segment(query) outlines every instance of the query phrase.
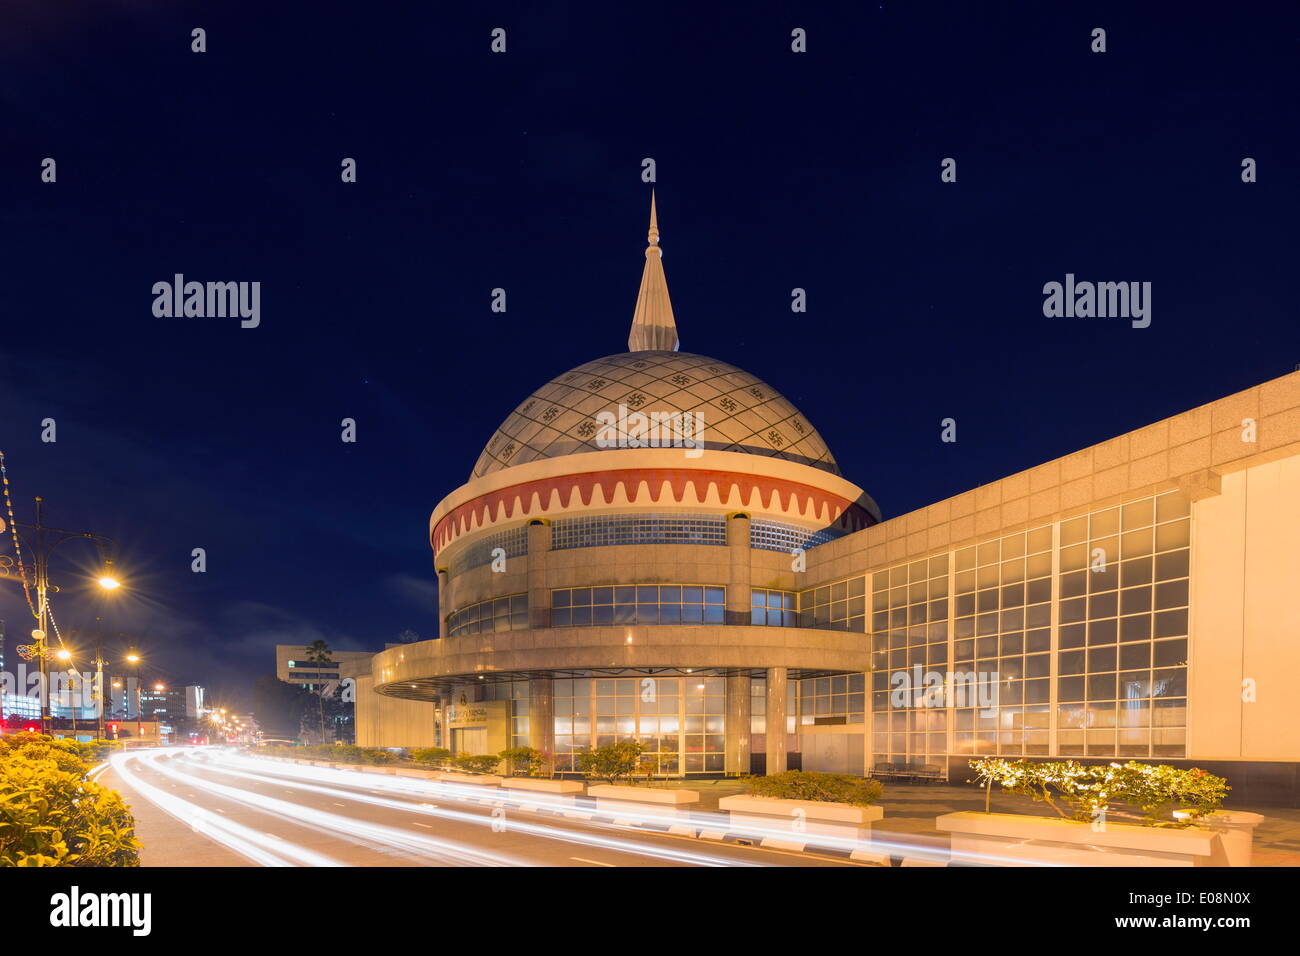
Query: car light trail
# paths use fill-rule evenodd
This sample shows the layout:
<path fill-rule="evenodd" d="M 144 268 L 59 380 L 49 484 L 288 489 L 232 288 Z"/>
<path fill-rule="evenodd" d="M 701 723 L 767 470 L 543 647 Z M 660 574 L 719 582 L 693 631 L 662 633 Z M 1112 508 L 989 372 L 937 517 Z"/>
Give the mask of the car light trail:
<path fill-rule="evenodd" d="M 232 800 L 291 823 L 312 826 L 339 834 L 350 841 L 389 847 L 420 856 L 458 865 L 503 866 L 522 865 L 519 861 L 497 854 L 480 851 L 463 844 L 421 836 L 401 829 L 315 809 L 307 806 L 212 782 L 163 764 L 164 754 L 156 753 L 144 758 L 151 767 L 171 778 L 205 792 Z"/>
<path fill-rule="evenodd" d="M 598 846 L 611 850 L 699 866 L 719 867 L 726 866 L 758 866 L 764 864 L 722 858 L 710 854 L 562 829 L 515 818 L 508 823 L 509 831 L 526 833 L 547 839 L 589 846 Z M 320 784 L 303 782 L 296 785 L 301 789 L 327 796 L 340 796 L 353 801 L 483 826 L 499 825 L 500 818 L 439 807 L 425 803 L 416 804 L 405 800 L 397 800 Z M 263 782 L 280 782 L 283 778 L 247 771 L 225 769 L 222 765 L 239 762 L 239 758 L 228 758 L 223 756 L 219 762 L 219 772 Z M 439 793 L 423 793 L 424 797 L 445 796 Z M 286 777 L 297 777 L 296 773 L 285 773 Z M 374 781 L 366 779 L 367 786 Z M 626 832 L 629 828 L 617 827 Z"/>
<path fill-rule="evenodd" d="M 339 867 L 345 865 L 330 857 L 280 840 L 274 842 L 277 853 L 267 849 L 268 838 L 263 833 L 213 814 L 202 807 L 168 793 L 144 781 L 126 765 L 143 755 L 139 751 L 131 753 L 120 753 L 113 756 L 110 761 L 115 772 L 125 783 L 151 803 L 190 826 L 197 832 L 247 858 L 264 866 L 283 866 L 304 865 L 320 867 Z"/>

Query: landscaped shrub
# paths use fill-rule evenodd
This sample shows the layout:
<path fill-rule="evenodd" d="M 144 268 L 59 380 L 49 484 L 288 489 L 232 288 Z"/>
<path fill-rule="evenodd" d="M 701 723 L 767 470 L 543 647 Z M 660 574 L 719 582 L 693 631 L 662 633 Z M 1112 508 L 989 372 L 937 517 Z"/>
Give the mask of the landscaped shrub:
<path fill-rule="evenodd" d="M 35 735 L 20 735 L 26 739 L 8 738 L 0 752 L 0 866 L 139 866 L 138 843 L 134 836 L 134 820 L 118 794 L 86 779 L 89 767 L 76 753 L 88 745 L 72 746 Z"/>
<path fill-rule="evenodd" d="M 638 771 L 645 746 L 636 741 L 622 741 L 617 743 L 583 751 L 577 755 L 577 768 L 589 778 L 601 779 L 612 785 L 622 779 L 627 778 Z"/>
<path fill-rule="evenodd" d="M 1219 809 L 1229 789 L 1225 779 L 1196 768 L 1183 770 L 1167 765 L 1153 765 L 1132 761 L 1122 764 L 1086 765 L 1071 761 L 1036 761 L 987 758 L 970 761 L 985 788 L 997 783 L 1007 790 L 1047 804 L 1061 816 L 1081 821 L 1095 820 L 1118 803 L 1142 812 L 1140 822 L 1146 825 L 1170 827 L 1190 826 L 1200 817 Z M 1173 811 L 1180 811 L 1180 817 L 1173 817 Z"/>
<path fill-rule="evenodd" d="M 847 775 L 797 770 L 792 770 L 768 776 L 757 776 L 745 778 L 749 793 L 760 797 L 844 803 L 863 806 L 870 805 L 879 799 L 883 792 L 883 786 L 878 780 Z"/>
<path fill-rule="evenodd" d="M 371 748 L 338 744 L 321 744 L 304 746 L 276 745 L 259 748 L 254 752 L 305 759 L 318 759 L 350 764 L 381 765 L 396 763 L 400 758 L 398 753 L 382 748 Z"/>
<path fill-rule="evenodd" d="M 411 760 L 418 763 L 441 767 L 445 766 L 452 762 L 454 755 L 449 749 L 438 747 L 411 750 L 408 755 Z"/>
<path fill-rule="evenodd" d="M 534 748 L 525 746 L 523 747 L 509 748 L 500 752 L 500 758 L 508 762 L 512 775 L 532 776 L 538 775 L 541 771 L 544 763 L 544 753 Z"/>
<path fill-rule="evenodd" d="M 490 774 L 496 770 L 501 760 L 498 755 L 476 755 L 462 754 L 456 758 L 454 762 L 457 768 L 467 773 L 474 774 Z"/>

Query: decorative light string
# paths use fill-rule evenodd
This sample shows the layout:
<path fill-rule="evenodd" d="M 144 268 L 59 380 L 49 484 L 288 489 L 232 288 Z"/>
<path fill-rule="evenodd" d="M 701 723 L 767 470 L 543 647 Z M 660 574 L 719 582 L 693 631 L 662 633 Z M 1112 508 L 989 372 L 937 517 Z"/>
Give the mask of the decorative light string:
<path fill-rule="evenodd" d="M 33 617 L 39 620 L 40 614 L 32 599 L 22 554 L 20 541 L 17 531 L 10 491 L 4 453 L 0 450 L 0 478 L 3 484 L 3 490 L 9 525 L 13 537 L 16 561 L 23 587 L 24 595 Z"/>

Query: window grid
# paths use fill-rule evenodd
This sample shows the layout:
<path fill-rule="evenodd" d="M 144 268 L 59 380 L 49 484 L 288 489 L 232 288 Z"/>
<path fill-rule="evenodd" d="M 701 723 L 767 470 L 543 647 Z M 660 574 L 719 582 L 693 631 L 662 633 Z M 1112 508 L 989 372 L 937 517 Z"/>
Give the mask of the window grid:
<path fill-rule="evenodd" d="M 922 688 L 927 672 L 949 672 L 950 554 L 944 554 L 898 566 L 872 575 L 871 645 L 872 649 L 871 703 L 872 717 L 872 768 L 882 770 L 906 766 L 939 768 L 948 750 L 949 711 L 943 706 L 918 707 L 906 694 L 896 702 L 892 694 L 916 683 L 917 666 L 922 676 Z"/>
<path fill-rule="evenodd" d="M 662 544 L 691 544 L 713 546 L 726 546 L 725 517 L 709 515 L 650 515 L 601 515 L 559 519 L 552 523 L 552 550 L 621 545 Z"/>
<path fill-rule="evenodd" d="M 953 670 L 957 673 L 974 674 L 976 698 L 954 712 L 953 752 L 960 754 L 988 754 L 1042 756 L 1050 754 L 1051 708 L 1052 529 L 1050 525 L 960 550 L 955 554 Z"/>
<path fill-rule="evenodd" d="M 470 605 L 450 614 L 448 618 L 448 637 L 456 637 L 480 633 L 527 629 L 529 625 L 527 593 L 520 593 Z"/>
<path fill-rule="evenodd" d="M 802 591 L 799 596 L 799 627 L 853 631 L 865 634 L 866 621 L 865 576 L 859 576 L 829 585 Z"/>
<path fill-rule="evenodd" d="M 1060 550 L 1060 601 L 1057 748 L 1061 755 L 1136 757 L 1183 757 L 1186 749 L 1190 533 L 1190 503 L 1176 492 L 1133 502 L 1062 522 Z"/>
<path fill-rule="evenodd" d="M 751 624 L 755 626 L 776 626 L 793 627 L 798 625 L 797 602 L 797 592 L 773 589 L 753 588 L 751 592 Z"/>
<path fill-rule="evenodd" d="M 527 525 L 490 534 L 473 542 L 449 559 L 448 566 L 449 576 L 454 577 L 472 569 L 491 563 L 494 557 L 493 551 L 498 548 L 503 549 L 507 558 L 522 556 L 528 553 Z"/>
<path fill-rule="evenodd" d="M 825 529 L 813 531 L 790 524 L 767 519 L 751 519 L 750 528 L 750 548 L 760 550 L 768 550 L 791 553 L 798 549 L 808 550 L 841 537 L 848 532 L 837 529 Z"/>
<path fill-rule="evenodd" d="M 646 765 L 661 776 L 725 770 L 725 679 L 718 677 L 690 677 L 668 678 L 632 677 L 555 679 L 554 685 L 556 770 L 564 772 L 577 770 L 577 757 L 587 748 L 606 746 L 621 741 L 640 741 L 645 748 Z"/>
<path fill-rule="evenodd" d="M 850 674 L 828 677 L 812 678 L 799 681 L 798 712 L 800 725 L 863 724 L 865 708 L 865 674 Z"/>
<path fill-rule="evenodd" d="M 552 590 L 551 595 L 551 627 L 570 627 L 633 624 L 661 624 L 686 625 L 721 624 L 725 622 L 726 588 L 718 586 L 692 585 L 610 585 Z"/>

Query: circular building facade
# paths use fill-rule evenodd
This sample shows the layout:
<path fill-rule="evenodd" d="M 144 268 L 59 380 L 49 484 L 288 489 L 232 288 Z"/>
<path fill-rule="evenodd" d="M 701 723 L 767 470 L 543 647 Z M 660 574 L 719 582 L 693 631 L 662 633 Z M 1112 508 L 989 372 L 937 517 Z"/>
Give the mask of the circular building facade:
<path fill-rule="evenodd" d="M 428 526 L 439 582 L 440 639 L 390 648 L 372 659 L 373 688 L 384 696 L 432 703 L 436 743 L 458 752 L 489 753 L 516 746 L 535 746 L 556 772 L 572 771 L 581 751 L 623 740 L 640 740 L 652 770 L 663 775 L 785 770 L 793 680 L 826 675 L 864 675 L 870 654 L 861 633 L 798 626 L 797 600 L 805 551 L 878 522 L 878 508 L 862 490 L 842 477 L 829 448 L 808 418 L 771 386 L 725 361 L 678 351 L 677 330 L 664 278 L 653 201 L 649 245 L 627 351 L 597 359 L 556 377 L 527 396 L 488 440 L 467 482 L 437 504 Z"/>

